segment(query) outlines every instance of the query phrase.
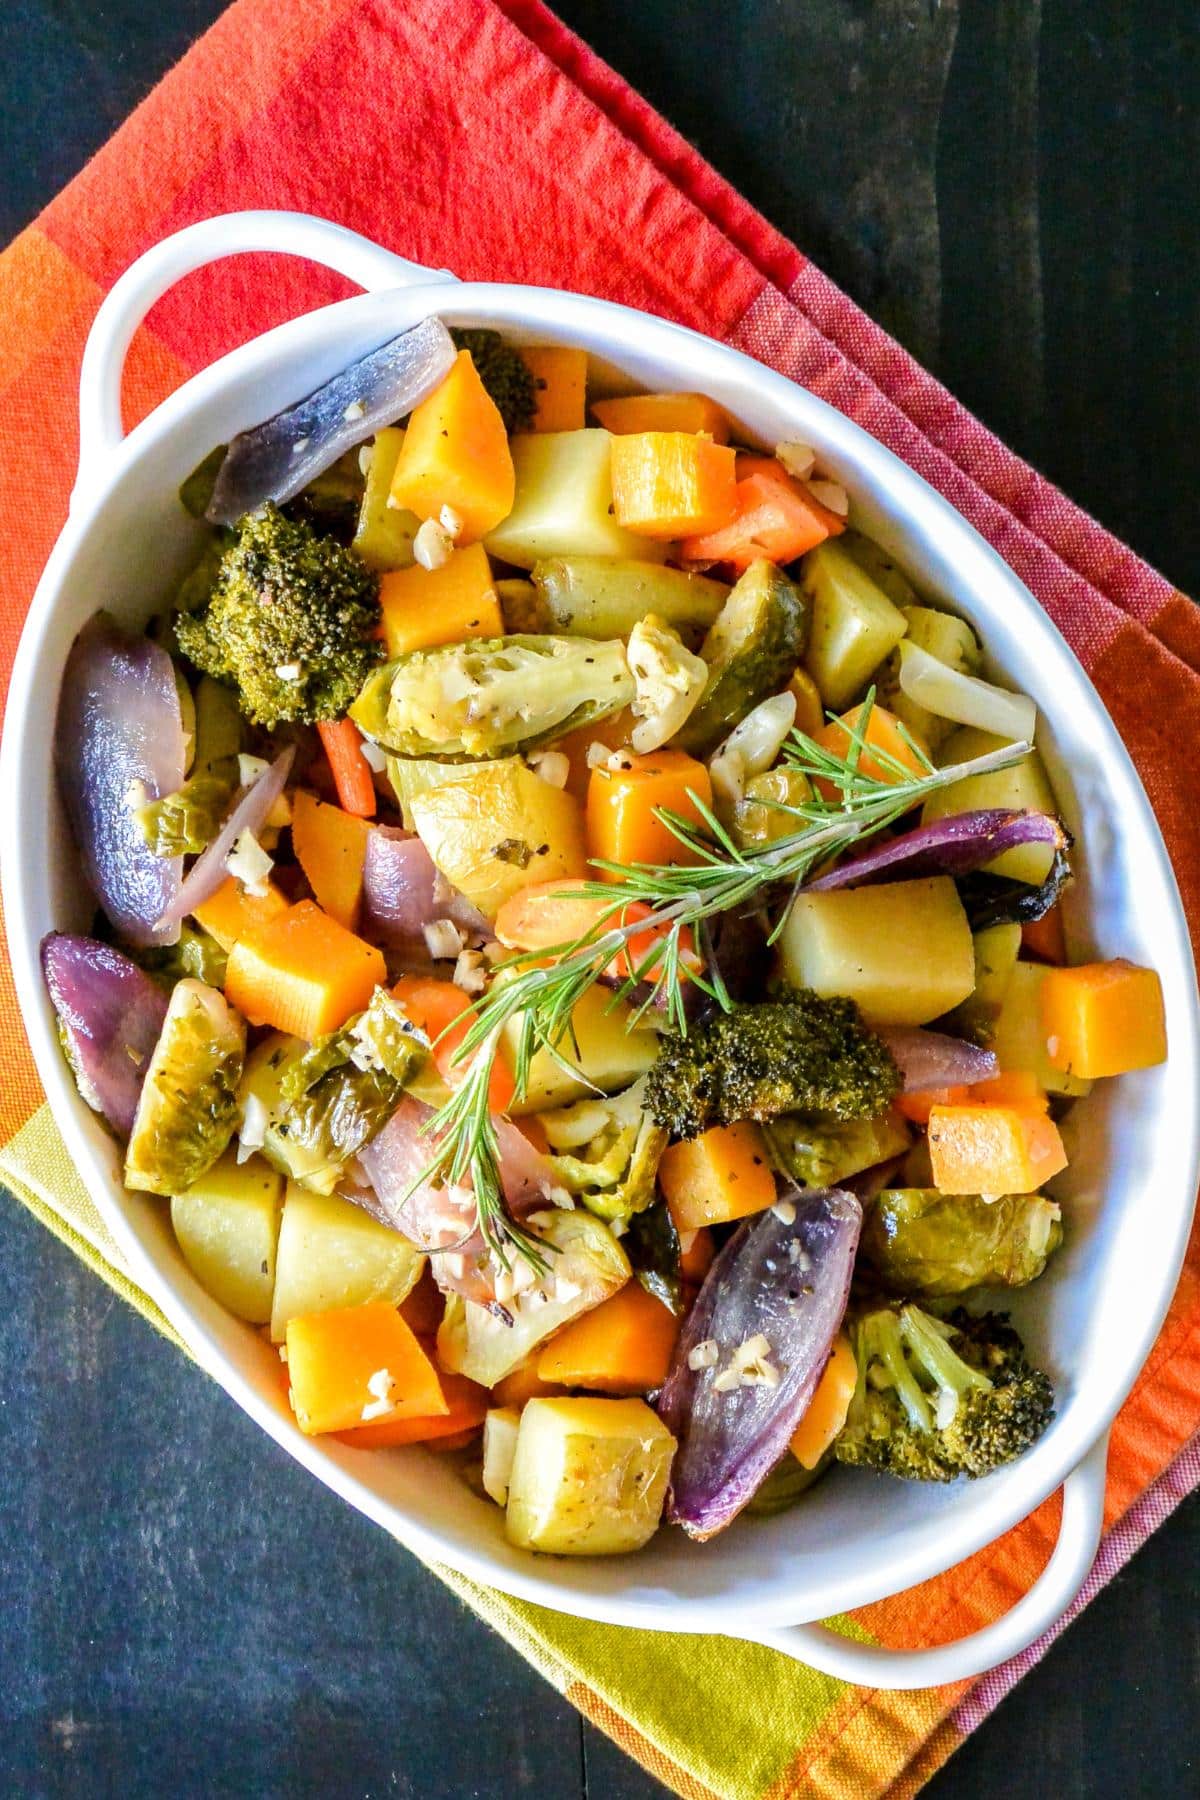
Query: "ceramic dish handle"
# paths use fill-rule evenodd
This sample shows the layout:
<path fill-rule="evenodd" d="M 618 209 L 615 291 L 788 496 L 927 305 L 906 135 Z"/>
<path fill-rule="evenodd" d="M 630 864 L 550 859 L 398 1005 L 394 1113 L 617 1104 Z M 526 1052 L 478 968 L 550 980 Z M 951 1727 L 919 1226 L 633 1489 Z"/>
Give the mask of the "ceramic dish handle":
<path fill-rule="evenodd" d="M 80 458 L 73 500 L 91 487 L 94 479 L 108 474 L 111 454 L 122 441 L 121 380 L 126 356 L 135 333 L 153 304 L 181 277 L 227 256 L 263 251 L 294 255 L 328 266 L 370 293 L 397 287 L 454 281 L 452 274 L 413 263 L 332 222 L 297 213 L 262 210 L 220 215 L 191 225 L 153 246 L 121 275 L 100 306 L 87 339 L 80 372 Z"/>
<path fill-rule="evenodd" d="M 1028 1593 L 1003 1618 L 965 1638 L 927 1650 L 898 1651 L 856 1642 L 824 1626 L 812 1623 L 753 1635 L 754 1640 L 826 1673 L 863 1687 L 914 1689 L 963 1680 L 995 1667 L 1027 1648 L 1063 1615 L 1080 1590 L 1093 1563 L 1099 1542 L 1103 1517 L 1108 1439 L 1107 1432 L 1068 1476 L 1063 1487 L 1063 1508 L 1058 1540 L 1048 1565 Z"/>

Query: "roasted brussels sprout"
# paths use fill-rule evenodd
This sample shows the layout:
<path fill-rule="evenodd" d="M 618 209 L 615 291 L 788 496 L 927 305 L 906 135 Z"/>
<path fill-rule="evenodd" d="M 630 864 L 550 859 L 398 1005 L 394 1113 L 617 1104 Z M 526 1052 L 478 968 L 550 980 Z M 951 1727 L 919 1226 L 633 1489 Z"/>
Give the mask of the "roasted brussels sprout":
<path fill-rule="evenodd" d="M 649 1206 L 654 1197 L 657 1167 L 669 1135 L 644 1111 L 645 1077 L 623 1092 L 613 1096 L 588 1098 L 541 1116 L 558 1181 L 594 1214 L 608 1221 L 625 1220 Z"/>
<path fill-rule="evenodd" d="M 340 1030 L 312 1045 L 275 1033 L 260 1044 L 248 1060 L 240 1092 L 242 1144 L 257 1149 L 299 1184 L 321 1193 L 332 1193 L 346 1165 L 382 1127 L 395 1109 L 405 1084 L 419 1072 L 428 1057 L 428 1041 L 412 1027 L 386 991 L 379 989 L 367 1010 Z"/>
<path fill-rule="evenodd" d="M 146 1075 L 126 1153 L 125 1182 L 132 1189 L 168 1195 L 190 1186 L 211 1167 L 228 1145 L 238 1119 L 237 1092 L 245 1051 L 245 1025 L 219 992 L 195 979 L 184 979 L 173 989 L 163 1027 Z"/>
<path fill-rule="evenodd" d="M 676 741 L 693 754 L 711 751 L 753 706 L 783 687 L 805 651 L 809 635 L 810 607 L 802 591 L 771 562 L 759 559 L 741 576 L 701 646 L 701 654 L 710 670 L 707 687 Z"/>
<path fill-rule="evenodd" d="M 138 809 L 137 821 L 149 846 L 162 858 L 200 854 L 217 833 L 238 785 L 242 722 L 233 693 L 207 675 L 199 681 L 193 701 L 195 750 L 190 776 L 181 788 Z"/>
<path fill-rule="evenodd" d="M 1062 1238 L 1059 1205 L 1038 1194 L 1004 1196 L 990 1202 L 974 1195 L 948 1195 L 933 1189 L 883 1189 L 867 1212 L 860 1252 L 881 1285 L 894 1293 L 933 1296 L 957 1295 L 977 1286 L 1022 1286 L 1039 1277 Z"/>
<path fill-rule="evenodd" d="M 634 699 L 634 682 L 622 642 L 553 636 L 518 636 L 472 641 L 410 652 L 372 674 L 349 711 L 362 730 L 393 754 L 422 758 L 495 757 L 507 751 L 525 750 L 620 711 Z"/>
<path fill-rule="evenodd" d="M 901 1116 L 893 1110 L 873 1118 L 841 1120 L 813 1115 L 787 1114 L 764 1123 L 764 1131 L 773 1161 L 784 1174 L 805 1186 L 834 1186 L 853 1175 L 905 1153 L 911 1137 Z"/>

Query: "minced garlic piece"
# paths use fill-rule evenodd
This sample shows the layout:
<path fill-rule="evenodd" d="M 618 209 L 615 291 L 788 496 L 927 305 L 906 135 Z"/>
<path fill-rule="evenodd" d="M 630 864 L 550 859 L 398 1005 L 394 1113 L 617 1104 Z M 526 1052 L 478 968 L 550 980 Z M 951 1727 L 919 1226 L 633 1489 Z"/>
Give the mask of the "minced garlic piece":
<path fill-rule="evenodd" d="M 384 1368 L 377 1371 L 368 1379 L 367 1385 L 368 1391 L 373 1397 L 370 1403 L 362 1409 L 361 1418 L 363 1423 L 368 1423 L 388 1415 L 394 1409 L 391 1397 L 395 1384 L 388 1370 Z"/>
<path fill-rule="evenodd" d="M 413 539 L 413 552 L 415 560 L 424 570 L 431 571 L 442 567 L 448 562 L 453 546 L 453 540 L 437 519 L 427 519 L 420 526 Z"/>

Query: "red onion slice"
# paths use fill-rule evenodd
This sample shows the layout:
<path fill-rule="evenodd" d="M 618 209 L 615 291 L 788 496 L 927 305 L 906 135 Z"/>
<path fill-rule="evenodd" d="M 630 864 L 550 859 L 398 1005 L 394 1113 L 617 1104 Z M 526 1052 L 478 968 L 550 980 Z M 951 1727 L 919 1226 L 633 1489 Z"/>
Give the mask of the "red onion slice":
<path fill-rule="evenodd" d="M 252 785 L 243 791 L 217 836 L 192 866 L 173 903 L 160 921 L 176 923 L 204 903 L 219 888 L 226 877 L 226 861 L 241 833 L 246 830 L 258 833 L 284 787 L 295 753 L 295 745 L 286 748 Z"/>
<path fill-rule="evenodd" d="M 672 1473 L 667 1516 L 694 1538 L 705 1539 L 730 1524 L 780 1458 L 815 1390 L 845 1311 L 863 1213 L 857 1198 L 843 1189 L 792 1190 L 780 1212 L 774 1207 L 746 1221 L 720 1251 L 683 1326 L 657 1410 L 679 1442 Z M 769 1347 L 762 1353 L 771 1373 L 754 1384 L 721 1389 L 720 1377 L 760 1333 Z M 717 1362 L 695 1371 L 688 1365 L 691 1351 L 709 1342 L 717 1346 Z"/>
<path fill-rule="evenodd" d="M 968 874 L 1015 846 L 1043 842 L 1062 852 L 1069 846 L 1069 838 L 1060 823 L 1048 814 L 988 808 L 946 817 L 916 828 L 843 863 L 804 885 L 807 892 L 852 887 L 875 881 L 943 874 L 956 877 Z"/>
<path fill-rule="evenodd" d="M 409 1192 L 431 1159 L 434 1140 L 424 1131 L 433 1110 L 411 1096 L 404 1096 L 389 1122 L 359 1154 L 358 1161 L 371 1184 L 372 1193 L 353 1192 L 350 1196 L 381 1221 L 402 1234 L 432 1258 L 432 1270 L 441 1287 L 484 1305 L 495 1299 L 494 1271 L 477 1228 L 473 1192 L 424 1182 Z M 546 1206 L 555 1179 L 552 1167 L 509 1120 L 494 1116 L 505 1201 L 515 1219 Z"/>
<path fill-rule="evenodd" d="M 454 362 L 456 353 L 450 335 L 440 320 L 431 316 L 359 359 L 294 406 L 234 437 L 218 473 L 206 516 L 211 523 L 230 525 L 268 500 L 281 503 L 291 499 L 348 450 L 408 413 L 437 387 Z"/>
<path fill-rule="evenodd" d="M 920 1028 L 879 1029 L 878 1035 L 886 1045 L 903 1076 L 903 1091 L 909 1093 L 955 1086 L 969 1086 L 995 1077 L 1000 1071 L 994 1052 L 951 1035 Z"/>
<path fill-rule="evenodd" d="M 142 969 L 113 947 L 86 936 L 52 933 L 43 940 L 41 954 L 44 979 L 57 1016 L 63 1046 L 83 1099 L 123 1137 L 129 1137 L 145 1073 L 161 1031 L 168 1004 L 166 994 Z"/>
<path fill-rule="evenodd" d="M 468 901 L 444 882 L 421 839 L 389 826 L 375 826 L 368 836 L 364 867 L 361 936 L 385 949 L 425 963 L 429 959 L 423 925 L 447 918 L 471 935 L 489 935 L 487 920 Z"/>
<path fill-rule="evenodd" d="M 185 779 L 185 738 L 173 664 L 167 652 L 144 637 L 129 637 L 106 614 L 98 614 L 79 632 L 66 661 L 55 729 L 55 757 L 61 793 L 88 882 L 113 926 L 133 945 L 171 944 L 178 939 L 178 915 L 172 910 L 182 878 L 182 858 L 158 858 L 145 841 L 135 816 L 138 806 L 176 791 Z"/>

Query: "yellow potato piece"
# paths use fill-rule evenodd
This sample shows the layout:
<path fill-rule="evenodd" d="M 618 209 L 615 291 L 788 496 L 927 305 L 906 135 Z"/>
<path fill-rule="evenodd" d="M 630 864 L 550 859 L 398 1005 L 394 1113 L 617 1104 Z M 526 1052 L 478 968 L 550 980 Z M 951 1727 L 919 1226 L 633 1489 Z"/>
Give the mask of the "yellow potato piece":
<path fill-rule="evenodd" d="M 517 1547 L 569 1555 L 625 1554 L 643 1546 L 653 1536 L 660 1520 L 676 1440 L 653 1411 L 640 1399 L 567 1398 L 532 1399 L 523 1410 L 508 1487 L 506 1535 Z"/>

